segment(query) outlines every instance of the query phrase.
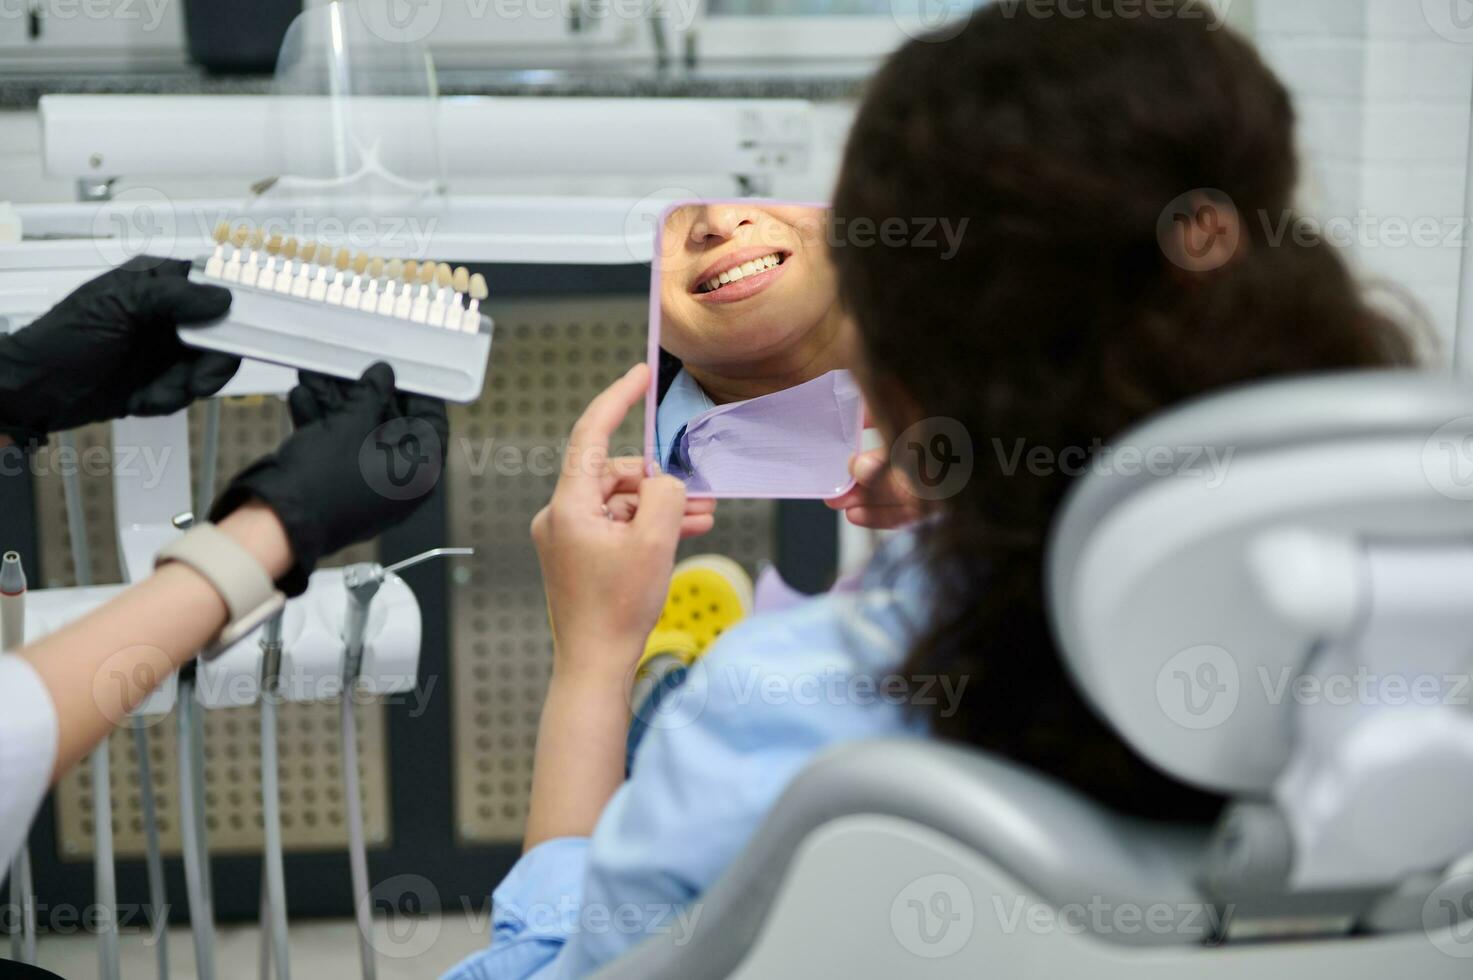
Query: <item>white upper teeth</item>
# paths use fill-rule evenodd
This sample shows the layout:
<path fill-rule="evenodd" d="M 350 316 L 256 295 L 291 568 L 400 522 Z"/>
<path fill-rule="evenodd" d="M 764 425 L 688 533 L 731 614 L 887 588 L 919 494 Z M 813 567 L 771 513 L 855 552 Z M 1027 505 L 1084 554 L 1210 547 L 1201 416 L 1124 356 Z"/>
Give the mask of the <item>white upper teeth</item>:
<path fill-rule="evenodd" d="M 779 253 L 773 253 L 768 255 L 743 263 L 703 282 L 700 288 L 701 292 L 709 292 L 718 289 L 723 285 L 737 281 L 743 278 L 774 267 L 782 263 Z"/>

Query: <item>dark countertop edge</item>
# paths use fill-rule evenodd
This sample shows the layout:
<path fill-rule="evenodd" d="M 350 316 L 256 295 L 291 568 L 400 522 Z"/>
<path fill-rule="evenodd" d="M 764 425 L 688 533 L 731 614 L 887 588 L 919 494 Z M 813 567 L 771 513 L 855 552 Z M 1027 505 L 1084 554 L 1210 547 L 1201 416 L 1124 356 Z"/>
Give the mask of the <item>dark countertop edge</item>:
<path fill-rule="evenodd" d="M 740 74 L 696 76 L 674 73 L 669 75 L 606 73 L 475 72 L 444 70 L 439 80 L 441 96 L 506 96 L 608 98 L 796 98 L 817 101 L 842 101 L 858 98 L 866 78 L 862 72 L 827 75 Z M 209 75 L 202 72 L 39 75 L 0 75 L 0 109 L 34 109 L 43 94 L 242 95 L 264 95 L 270 92 L 270 75 Z"/>

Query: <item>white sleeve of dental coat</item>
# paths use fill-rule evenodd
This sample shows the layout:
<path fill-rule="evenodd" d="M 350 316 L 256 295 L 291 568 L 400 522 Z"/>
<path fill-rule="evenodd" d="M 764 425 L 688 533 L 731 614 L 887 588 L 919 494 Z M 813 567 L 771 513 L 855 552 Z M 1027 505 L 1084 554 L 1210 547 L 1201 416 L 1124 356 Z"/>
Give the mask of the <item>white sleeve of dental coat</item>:
<path fill-rule="evenodd" d="M 30 826 L 48 789 L 57 751 L 58 722 L 53 702 L 41 679 L 26 660 L 13 654 L 0 654 L 0 861 L 0 880 L 8 874 L 10 861 L 27 837 Z"/>

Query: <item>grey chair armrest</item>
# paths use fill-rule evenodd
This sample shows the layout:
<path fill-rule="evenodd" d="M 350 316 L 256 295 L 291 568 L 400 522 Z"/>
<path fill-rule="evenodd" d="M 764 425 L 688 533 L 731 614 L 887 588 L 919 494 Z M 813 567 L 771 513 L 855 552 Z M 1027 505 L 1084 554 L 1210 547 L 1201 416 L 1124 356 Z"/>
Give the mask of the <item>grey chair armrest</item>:
<path fill-rule="evenodd" d="M 797 850 L 810 833 L 832 820 L 861 813 L 909 819 L 970 847 L 1052 904 L 1103 902 L 1116 906 L 1199 905 L 1204 901 L 1196 884 L 1207 841 L 1208 830 L 1153 824 L 1110 813 L 1041 775 L 978 751 L 921 740 L 885 740 L 846 744 L 820 755 L 785 792 L 762 828 L 720 881 L 701 900 L 704 907 L 697 933 L 679 945 L 670 935 L 653 936 L 595 975 L 605 980 L 726 977 L 753 944 Z M 1106 938 L 1127 943 L 1189 943 L 1181 932 L 1140 932 Z"/>

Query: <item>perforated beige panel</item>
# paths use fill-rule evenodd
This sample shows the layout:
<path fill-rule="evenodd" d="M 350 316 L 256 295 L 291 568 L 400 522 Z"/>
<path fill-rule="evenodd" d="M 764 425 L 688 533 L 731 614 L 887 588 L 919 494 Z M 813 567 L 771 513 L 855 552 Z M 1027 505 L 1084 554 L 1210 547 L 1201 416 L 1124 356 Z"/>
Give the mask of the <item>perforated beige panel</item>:
<path fill-rule="evenodd" d="M 347 836 L 342 803 L 337 704 L 284 704 L 279 715 L 283 837 L 287 849 L 301 850 L 345 845 Z M 253 708 L 212 710 L 204 712 L 207 826 L 211 849 L 221 853 L 259 851 L 261 844 L 259 711 Z M 110 441 L 110 426 L 97 424 L 75 433 L 81 459 L 93 461 L 80 467 L 94 583 L 120 581 L 110 470 L 102 461 Z M 276 398 L 230 399 L 222 403 L 217 484 L 278 445 L 285 425 L 285 405 Z M 58 588 L 75 584 L 56 439 L 38 458 L 37 505 L 44 585 Z M 142 796 L 132 732 L 120 731 L 109 740 L 115 849 L 119 856 L 142 856 L 145 848 Z M 361 783 L 365 804 L 365 828 L 370 842 L 383 843 L 390 838 L 383 707 L 363 704 L 358 710 Z M 166 853 L 179 852 L 176 717 L 151 718 L 147 733 L 161 837 Z M 93 853 L 90 764 L 83 763 L 57 786 L 57 834 L 63 858 L 85 859 Z M 199 465 L 204 405 L 191 408 L 191 461 Z M 371 559 L 377 550 L 371 543 L 348 549 L 323 564 L 330 565 Z"/>
<path fill-rule="evenodd" d="M 596 392 L 645 355 L 647 303 L 642 297 L 614 296 L 526 301 L 496 306 L 497 331 L 485 393 L 477 404 L 451 407 L 453 449 L 449 458 L 450 542 L 477 545 L 476 559 L 456 566 L 451 604 L 457 825 L 462 840 L 477 843 L 515 841 L 521 837 L 530 785 L 536 728 L 550 667 L 551 644 L 539 569 L 528 531 L 531 518 L 550 497 L 570 426 Z M 683 554 L 713 552 L 731 556 L 753 573 L 770 552 L 774 505 L 764 502 L 722 501 L 715 533 L 684 545 Z M 636 411 L 621 428 L 612 447 L 618 453 L 637 454 L 642 450 L 642 416 Z"/>

